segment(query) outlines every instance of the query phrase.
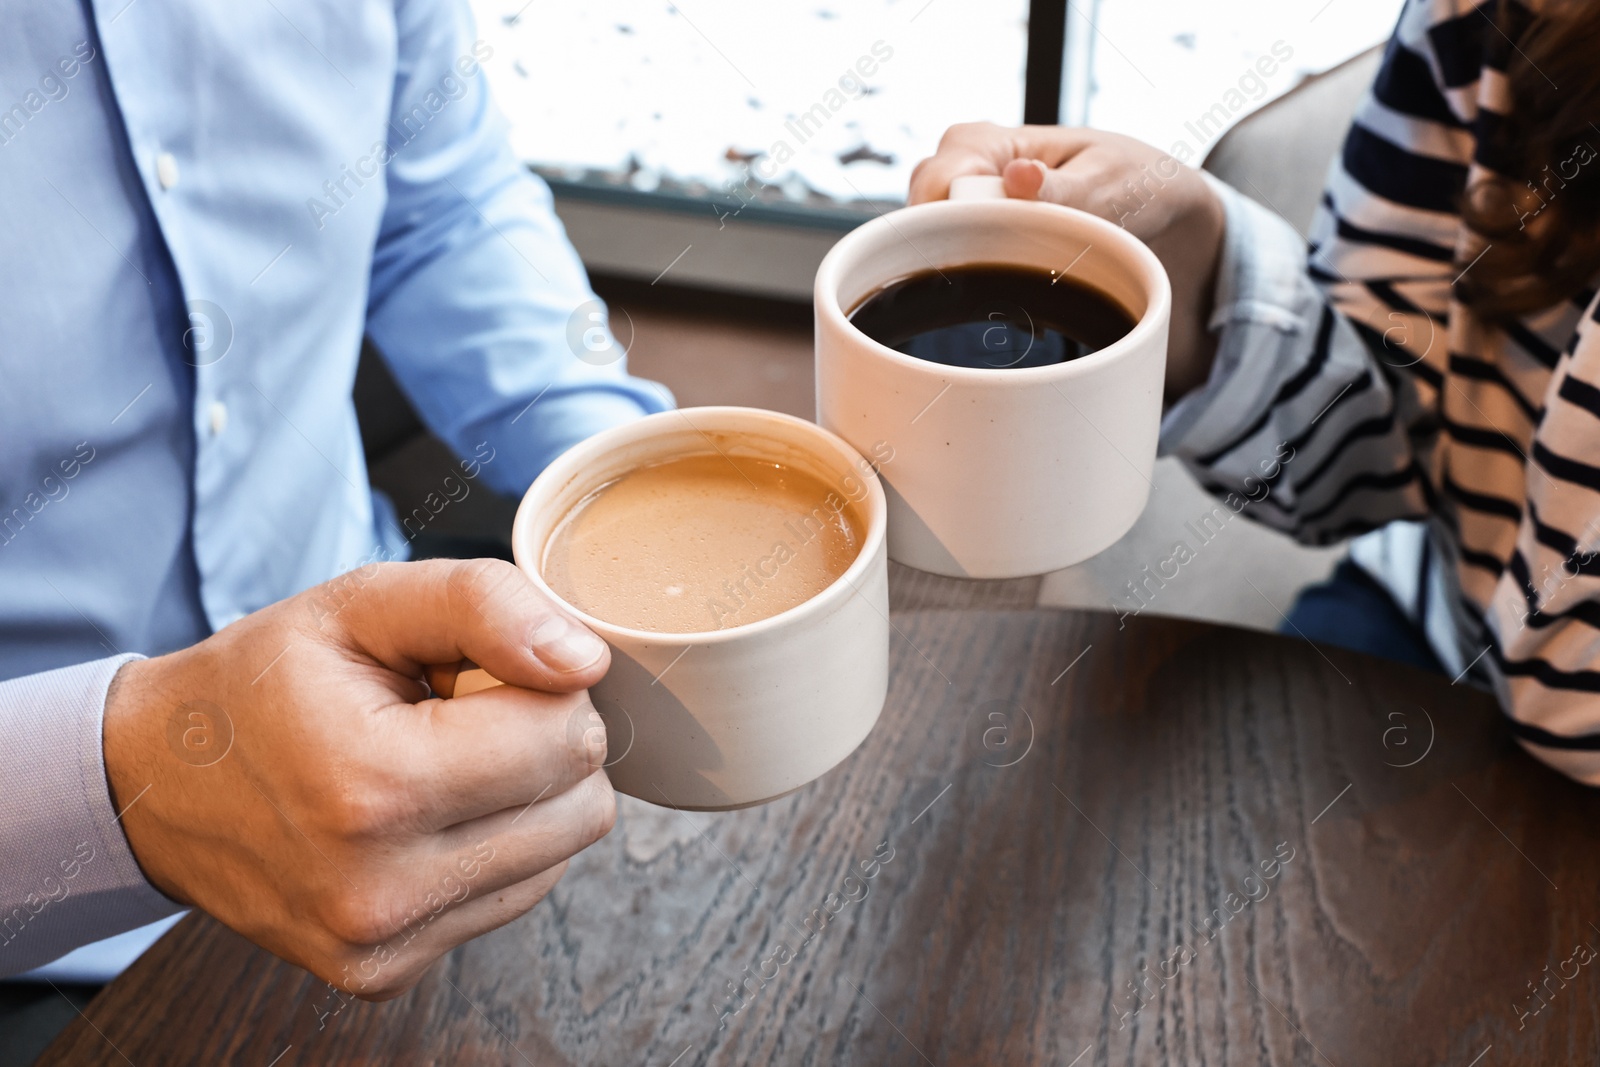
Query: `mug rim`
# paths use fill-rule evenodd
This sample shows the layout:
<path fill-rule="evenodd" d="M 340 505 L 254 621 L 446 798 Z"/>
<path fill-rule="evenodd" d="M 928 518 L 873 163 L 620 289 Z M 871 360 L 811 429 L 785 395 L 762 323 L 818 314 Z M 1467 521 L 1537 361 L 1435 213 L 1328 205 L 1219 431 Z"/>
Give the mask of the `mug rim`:
<path fill-rule="evenodd" d="M 868 221 L 842 236 L 823 258 L 814 280 L 813 301 L 817 316 L 835 330 L 841 328 L 869 352 L 904 369 L 920 371 L 939 378 L 998 387 L 1017 387 L 1076 378 L 1131 355 L 1152 341 L 1154 335 L 1166 328 L 1171 306 L 1170 281 L 1158 258 L 1146 245 L 1123 228 L 1084 210 L 1036 200 L 984 199 L 930 201 L 897 209 Z M 1108 346 L 1075 359 L 1039 367 L 977 368 L 937 363 L 911 356 L 878 342 L 853 325 L 838 299 L 843 261 L 861 243 L 891 231 L 902 238 L 892 219 L 910 214 L 935 215 L 981 214 L 995 211 L 1017 215 L 1055 216 L 1054 222 L 1087 228 L 1133 261 L 1149 295 L 1148 304 L 1129 332 Z"/>
<path fill-rule="evenodd" d="M 828 613 L 860 591 L 860 585 L 878 554 L 886 551 L 887 499 L 877 468 L 844 439 L 813 422 L 773 410 L 733 405 L 711 405 L 663 410 L 601 431 L 575 444 L 550 463 L 534 480 L 519 502 L 511 533 L 514 564 L 551 600 L 603 636 L 661 645 L 708 646 L 756 637 L 798 622 L 800 617 Z M 682 416 L 695 431 L 716 430 L 716 426 L 696 426 L 687 413 L 702 413 L 714 419 L 731 417 L 790 426 L 849 462 L 867 487 L 867 496 L 854 504 L 864 512 L 866 534 L 855 558 L 835 580 L 811 597 L 764 619 L 716 630 L 677 632 L 635 629 L 604 620 L 584 611 L 554 591 L 543 577 L 539 564 L 547 544 L 529 546 L 536 510 L 548 501 L 535 496 L 551 497 L 581 475 L 592 462 L 615 448 L 665 435 L 667 425 Z M 601 487 L 598 483 L 585 489 L 584 496 Z M 530 562 L 524 559 L 529 552 L 538 557 Z"/>

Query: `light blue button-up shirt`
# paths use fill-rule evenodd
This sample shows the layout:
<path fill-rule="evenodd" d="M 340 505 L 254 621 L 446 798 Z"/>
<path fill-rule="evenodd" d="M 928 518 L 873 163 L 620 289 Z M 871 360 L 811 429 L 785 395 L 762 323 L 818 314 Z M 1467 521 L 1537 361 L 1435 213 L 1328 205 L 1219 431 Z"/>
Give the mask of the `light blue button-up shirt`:
<path fill-rule="evenodd" d="M 550 459 L 589 433 L 667 406 L 665 391 L 627 376 L 622 361 L 593 357 L 594 298 L 542 185 L 512 158 L 481 69 L 497 58 L 476 35 L 464 0 L 277 0 L 233 4 L 187 0 L 62 0 L 8 8 L 0 46 L 0 627 L 0 797 L 0 974 L 11 974 L 174 909 L 142 879 L 110 808 L 100 744 L 104 692 L 124 655 L 165 653 L 377 555 L 403 552 L 407 534 L 370 491 L 350 395 L 361 338 L 371 336 L 428 425 L 464 457 L 495 457 L 478 469 L 489 486 L 518 495 Z"/>

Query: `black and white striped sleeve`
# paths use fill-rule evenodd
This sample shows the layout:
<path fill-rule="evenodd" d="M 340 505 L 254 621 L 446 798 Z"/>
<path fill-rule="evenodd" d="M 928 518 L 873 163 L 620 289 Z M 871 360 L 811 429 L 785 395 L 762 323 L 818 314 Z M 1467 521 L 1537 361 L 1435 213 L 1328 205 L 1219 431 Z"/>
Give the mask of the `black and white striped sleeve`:
<path fill-rule="evenodd" d="M 1546 391 L 1526 470 L 1523 510 L 1511 558 L 1495 588 L 1487 618 L 1493 639 L 1489 654 L 1491 679 L 1519 740 L 1537 757 L 1587 784 L 1600 785 L 1600 468 L 1594 457 L 1600 435 L 1600 324 L 1592 304 L 1565 351 Z"/>
<path fill-rule="evenodd" d="M 1212 329 L 1221 332 L 1209 382 L 1173 405 L 1162 422 L 1162 452 L 1177 455 L 1209 492 L 1250 502 L 1245 510 L 1254 518 L 1310 544 L 1331 543 L 1397 519 L 1420 518 L 1429 510 L 1429 490 L 1413 445 L 1413 434 L 1424 431 L 1416 389 L 1401 370 L 1385 366 L 1373 345 L 1401 362 L 1385 345 L 1382 330 L 1347 316 L 1306 274 L 1304 241 L 1282 219 L 1217 182 L 1227 206 L 1227 238 Z"/>
<path fill-rule="evenodd" d="M 1372 88 L 1362 100 L 1330 177 L 1308 242 L 1273 212 L 1213 178 L 1226 207 L 1227 229 L 1211 326 L 1219 340 L 1210 380 L 1170 408 L 1162 424 L 1162 452 L 1175 455 L 1216 495 L 1248 501 L 1249 516 L 1311 544 L 1328 544 L 1400 519 L 1419 519 L 1431 512 L 1435 490 L 1429 464 L 1438 431 L 1433 403 L 1449 356 L 1445 332 L 1458 218 L 1450 208 L 1463 185 L 1473 145 L 1441 86 L 1428 31 L 1429 2 L 1409 2 Z"/>

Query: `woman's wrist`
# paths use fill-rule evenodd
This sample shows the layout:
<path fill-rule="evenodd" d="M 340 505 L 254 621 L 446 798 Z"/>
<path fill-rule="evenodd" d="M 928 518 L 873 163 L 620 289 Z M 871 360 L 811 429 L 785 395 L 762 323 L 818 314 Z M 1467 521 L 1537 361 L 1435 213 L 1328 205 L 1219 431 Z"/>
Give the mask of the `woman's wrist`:
<path fill-rule="evenodd" d="M 1218 276 L 1223 261 L 1227 226 L 1226 206 L 1211 184 L 1197 174 L 1193 187 L 1194 204 L 1182 214 L 1183 222 L 1162 243 L 1171 246 L 1164 257 L 1174 293 L 1166 377 L 1165 397 L 1169 404 L 1207 382 L 1217 350 L 1217 336 L 1209 328 L 1215 309 Z"/>

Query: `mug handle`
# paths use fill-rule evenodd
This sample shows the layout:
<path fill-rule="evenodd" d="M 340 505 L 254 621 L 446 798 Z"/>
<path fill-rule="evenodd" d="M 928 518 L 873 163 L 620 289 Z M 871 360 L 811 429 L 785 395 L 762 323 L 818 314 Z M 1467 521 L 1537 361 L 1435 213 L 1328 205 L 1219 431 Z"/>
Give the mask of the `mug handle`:
<path fill-rule="evenodd" d="M 495 687 L 504 684 L 469 660 L 464 659 L 455 664 L 427 665 L 424 669 L 425 679 L 436 696 L 447 699 Z"/>
<path fill-rule="evenodd" d="M 996 175 L 964 175 L 952 179 L 948 199 L 956 200 L 1005 199 L 1003 177 Z"/>

